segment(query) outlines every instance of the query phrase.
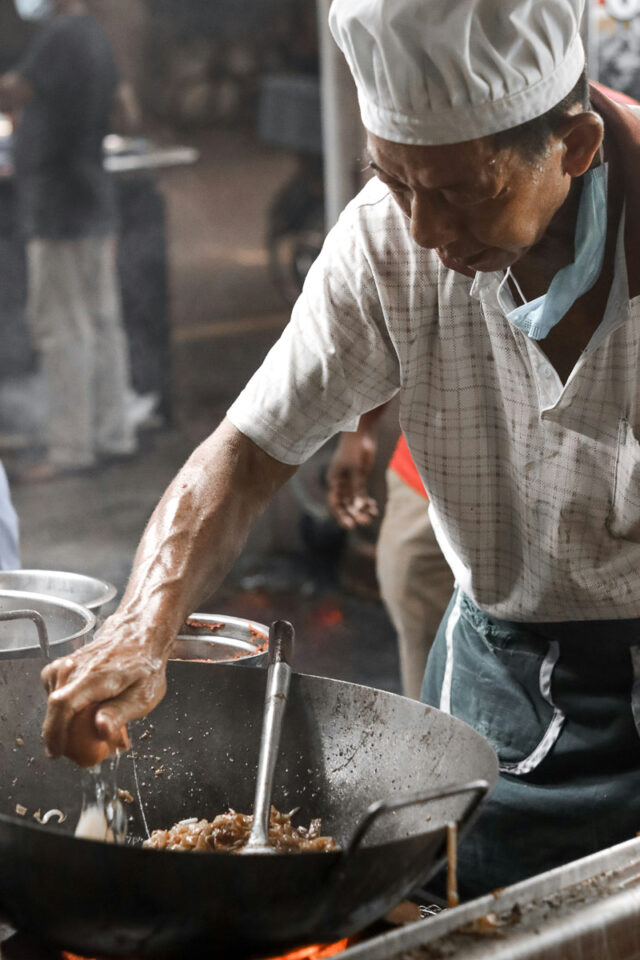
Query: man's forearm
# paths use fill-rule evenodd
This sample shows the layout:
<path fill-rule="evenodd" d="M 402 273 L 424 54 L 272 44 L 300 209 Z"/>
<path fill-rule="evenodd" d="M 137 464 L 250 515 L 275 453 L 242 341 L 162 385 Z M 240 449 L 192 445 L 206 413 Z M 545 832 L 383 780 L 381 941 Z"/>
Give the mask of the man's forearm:
<path fill-rule="evenodd" d="M 43 732 L 49 753 L 55 757 L 64 753 L 83 765 L 96 764 L 106 753 L 125 748 L 127 741 L 125 726 L 130 720 L 146 715 L 163 697 L 166 689 L 165 667 L 171 645 L 183 621 L 223 579 L 241 549 L 251 524 L 294 470 L 270 457 L 226 421 L 195 451 L 169 487 L 152 516 L 137 551 L 132 574 L 122 602 L 91 643 L 45 666 L 41 676 L 49 697 Z"/>
<path fill-rule="evenodd" d="M 239 432 L 229 421 L 225 420 L 214 434 L 196 449 L 168 489 L 153 514 L 137 551 L 130 580 L 117 614 L 119 618 L 132 619 L 144 624 L 143 639 L 160 656 L 168 647 L 186 616 L 194 611 L 203 598 L 215 590 L 227 573 L 243 546 L 252 523 L 282 484 L 295 472 L 294 468 L 274 460 Z"/>

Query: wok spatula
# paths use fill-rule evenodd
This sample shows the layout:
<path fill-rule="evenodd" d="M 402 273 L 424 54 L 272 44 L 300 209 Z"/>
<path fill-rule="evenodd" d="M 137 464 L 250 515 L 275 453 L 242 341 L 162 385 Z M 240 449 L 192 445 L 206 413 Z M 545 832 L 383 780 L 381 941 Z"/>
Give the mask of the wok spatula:
<path fill-rule="evenodd" d="M 240 853 L 275 853 L 269 841 L 269 826 L 274 774 L 278 756 L 283 720 L 286 707 L 291 674 L 290 662 L 294 644 L 294 630 L 290 622 L 278 620 L 271 624 L 269 634 L 269 654 L 267 678 L 254 806 L 253 823 L 248 840 Z"/>

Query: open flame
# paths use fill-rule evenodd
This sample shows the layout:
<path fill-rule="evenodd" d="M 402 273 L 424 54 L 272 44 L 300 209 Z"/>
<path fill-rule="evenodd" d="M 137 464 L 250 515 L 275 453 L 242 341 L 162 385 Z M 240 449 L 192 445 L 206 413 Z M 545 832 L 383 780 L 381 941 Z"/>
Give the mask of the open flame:
<path fill-rule="evenodd" d="M 327 958 L 332 957 L 344 951 L 349 944 L 348 937 L 330 944 L 315 944 L 295 949 L 280 956 L 267 958 L 269 960 L 324 960 Z M 66 951 L 62 953 L 63 960 L 91 960 L 91 958 L 85 958 L 70 952 Z"/>
<path fill-rule="evenodd" d="M 336 955 L 344 951 L 349 944 L 348 937 L 330 944 L 315 944 L 296 949 L 280 956 L 268 958 L 270 960 L 322 960 Z"/>

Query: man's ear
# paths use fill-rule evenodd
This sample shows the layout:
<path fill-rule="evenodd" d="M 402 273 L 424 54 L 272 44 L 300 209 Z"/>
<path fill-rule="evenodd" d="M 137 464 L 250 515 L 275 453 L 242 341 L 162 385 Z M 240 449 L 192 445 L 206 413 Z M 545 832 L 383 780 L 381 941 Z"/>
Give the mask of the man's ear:
<path fill-rule="evenodd" d="M 603 140 L 604 128 L 603 122 L 599 115 L 592 111 L 586 111 L 568 116 L 562 123 L 556 135 L 562 142 L 564 151 L 563 160 L 563 172 L 572 177 L 579 177 L 589 169 Z"/>

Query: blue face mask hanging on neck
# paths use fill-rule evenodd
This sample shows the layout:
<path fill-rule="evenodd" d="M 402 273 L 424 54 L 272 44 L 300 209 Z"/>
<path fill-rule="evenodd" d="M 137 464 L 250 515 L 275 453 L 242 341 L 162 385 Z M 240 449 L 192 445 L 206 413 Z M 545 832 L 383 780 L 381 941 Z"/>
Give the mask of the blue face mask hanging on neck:
<path fill-rule="evenodd" d="M 591 289 L 601 273 L 606 241 L 607 225 L 607 214 L 606 165 L 602 164 L 584 174 L 576 225 L 574 262 L 560 269 L 554 276 L 547 293 L 527 303 L 514 277 L 509 268 L 498 288 L 498 302 L 511 323 L 531 338 L 537 340 L 544 339 L 550 331 L 566 314 L 578 298 Z M 524 302 L 513 309 L 508 309 L 503 300 L 502 291 L 510 276 Z"/>

